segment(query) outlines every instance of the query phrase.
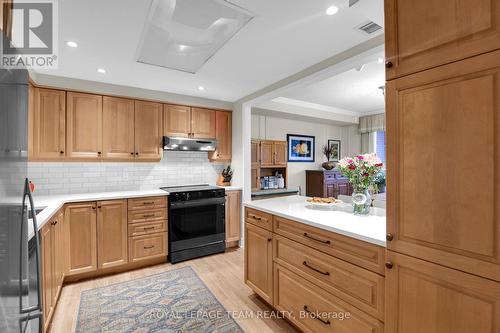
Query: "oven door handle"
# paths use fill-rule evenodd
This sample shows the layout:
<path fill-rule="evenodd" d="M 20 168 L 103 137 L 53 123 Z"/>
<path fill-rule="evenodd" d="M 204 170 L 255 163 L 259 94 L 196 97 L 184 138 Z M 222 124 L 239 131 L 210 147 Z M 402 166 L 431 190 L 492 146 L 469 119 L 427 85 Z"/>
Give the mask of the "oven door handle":
<path fill-rule="evenodd" d="M 179 209 L 183 208 L 196 207 L 212 205 L 220 205 L 220 204 L 224 205 L 225 203 L 225 197 L 221 197 L 223 198 L 212 198 L 196 200 L 187 201 L 171 202 L 170 205 L 170 209 Z"/>

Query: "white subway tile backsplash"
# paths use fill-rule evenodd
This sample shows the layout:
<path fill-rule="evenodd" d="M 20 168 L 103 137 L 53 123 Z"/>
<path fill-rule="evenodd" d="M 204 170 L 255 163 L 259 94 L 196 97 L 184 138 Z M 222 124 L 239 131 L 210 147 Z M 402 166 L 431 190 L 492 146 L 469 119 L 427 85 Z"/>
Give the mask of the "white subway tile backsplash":
<path fill-rule="evenodd" d="M 223 163 L 209 163 L 207 152 L 165 152 L 162 161 L 154 163 L 124 162 L 85 162 L 81 163 L 65 162 L 28 162 L 28 174 L 30 178 L 36 185 L 36 193 L 42 195 L 55 194 L 112 191 L 147 189 L 152 189 L 164 186 L 184 185 L 205 183 L 214 184 L 218 176 L 224 167 Z"/>

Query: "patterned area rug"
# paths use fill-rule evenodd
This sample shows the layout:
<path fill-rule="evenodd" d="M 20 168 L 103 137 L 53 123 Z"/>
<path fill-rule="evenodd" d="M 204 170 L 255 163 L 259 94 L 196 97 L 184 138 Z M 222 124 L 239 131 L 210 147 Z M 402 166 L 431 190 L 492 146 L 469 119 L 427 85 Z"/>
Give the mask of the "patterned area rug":
<path fill-rule="evenodd" d="M 146 277 L 82 292 L 76 329 L 76 333 L 118 332 L 123 333 L 132 332 L 136 333 L 161 332 L 244 332 L 201 280 L 191 267 L 185 267 Z"/>

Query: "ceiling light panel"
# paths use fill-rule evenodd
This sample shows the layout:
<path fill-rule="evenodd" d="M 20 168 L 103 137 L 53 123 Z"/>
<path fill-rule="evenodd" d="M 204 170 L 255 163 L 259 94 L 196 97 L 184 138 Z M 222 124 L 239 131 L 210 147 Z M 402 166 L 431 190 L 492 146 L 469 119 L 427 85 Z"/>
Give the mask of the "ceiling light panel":
<path fill-rule="evenodd" d="M 254 17 L 251 13 L 224 0 L 153 0 L 138 50 L 138 62 L 174 69 L 191 73 L 195 73 L 228 41 Z"/>

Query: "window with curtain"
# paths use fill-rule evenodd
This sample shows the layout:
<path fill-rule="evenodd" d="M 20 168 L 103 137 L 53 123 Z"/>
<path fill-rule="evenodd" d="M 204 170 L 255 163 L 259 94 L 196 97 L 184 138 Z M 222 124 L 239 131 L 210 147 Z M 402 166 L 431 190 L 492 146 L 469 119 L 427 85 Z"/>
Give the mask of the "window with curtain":
<path fill-rule="evenodd" d="M 385 165 L 386 161 L 386 148 L 385 131 L 377 131 L 373 133 L 373 150 Z"/>
<path fill-rule="evenodd" d="M 385 114 L 375 114 L 377 115 L 372 115 L 360 117 L 359 128 L 359 132 L 361 135 L 361 153 L 370 153 L 377 152 L 377 141 L 381 141 L 383 138 L 383 143 L 379 144 L 384 147 L 383 152 L 384 152 L 383 157 L 385 163 Z M 379 139 L 377 133 L 379 132 L 383 133 Z"/>

